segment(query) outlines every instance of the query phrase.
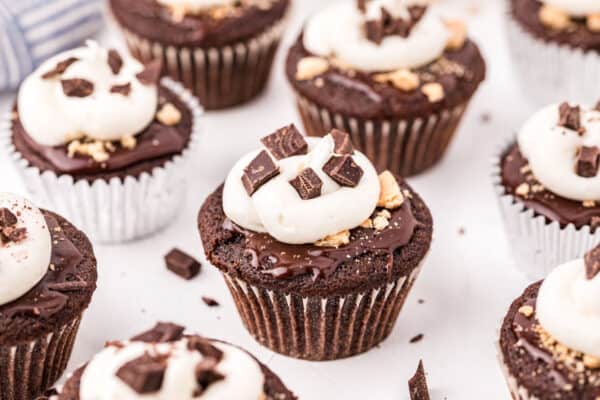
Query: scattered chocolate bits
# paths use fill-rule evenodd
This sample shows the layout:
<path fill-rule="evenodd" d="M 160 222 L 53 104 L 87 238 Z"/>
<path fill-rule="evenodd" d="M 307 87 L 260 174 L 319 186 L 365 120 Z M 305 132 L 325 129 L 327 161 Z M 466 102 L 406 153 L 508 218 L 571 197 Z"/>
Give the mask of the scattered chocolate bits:
<path fill-rule="evenodd" d="M 346 154 L 350 155 L 354 154 L 354 148 L 349 134 L 345 132 L 341 131 L 337 129 L 333 129 L 330 133 L 334 141 L 334 153 L 338 155 L 346 155 Z"/>
<path fill-rule="evenodd" d="M 94 84 L 87 80 L 80 78 L 61 80 L 61 83 L 64 94 L 69 97 L 77 97 L 82 98 L 90 96 L 94 90 Z"/>
<path fill-rule="evenodd" d="M 181 326 L 171 323 L 167 323 L 159 322 L 150 330 L 136 336 L 131 339 L 133 341 L 137 341 L 151 343 L 163 343 L 175 341 L 181 339 L 183 332 L 185 328 Z"/>
<path fill-rule="evenodd" d="M 276 131 L 276 132 L 261 139 L 262 143 L 273 156 L 278 160 L 307 153 L 308 147 L 307 143 L 293 123 L 292 125 L 287 126 Z"/>
<path fill-rule="evenodd" d="M 197 276 L 200 271 L 201 267 L 200 263 L 188 254 L 176 248 L 174 248 L 164 257 L 167 268 L 177 275 L 187 280 L 189 280 Z"/>
<path fill-rule="evenodd" d="M 0 228 L 10 227 L 16 225 L 18 221 L 17 217 L 7 208 L 0 208 Z"/>
<path fill-rule="evenodd" d="M 63 74 L 72 64 L 78 61 L 79 61 L 79 59 L 74 57 L 70 57 L 70 58 L 58 63 L 53 70 L 49 71 L 42 75 L 43 80 L 44 79 L 51 79 Z"/>
<path fill-rule="evenodd" d="M 162 67 L 162 62 L 159 60 L 155 60 L 146 65 L 144 70 L 136 75 L 137 79 L 144 85 L 152 85 L 157 84 L 160 78 Z"/>
<path fill-rule="evenodd" d="M 125 364 L 117 371 L 116 376 L 130 387 L 138 394 L 144 394 L 155 393 L 161 389 L 166 369 L 166 363 L 164 357 L 153 357 L 148 354 L 143 355 Z"/>
<path fill-rule="evenodd" d="M 0 208 L 0 243 L 4 244 L 11 243 L 17 243 L 24 239 L 25 239 L 27 231 L 26 228 L 17 228 L 18 218 L 7 208 Z"/>
<path fill-rule="evenodd" d="M 346 155 L 342 156 L 334 156 L 330 158 L 328 162 L 324 165 L 323 170 L 329 176 L 340 185 L 350 187 L 355 187 L 360 181 L 364 172 L 354 161 L 350 155 Z"/>
<path fill-rule="evenodd" d="M 192 336 L 188 338 L 187 348 L 192 351 L 197 351 L 201 353 L 203 357 L 214 360 L 217 362 L 221 361 L 223 357 L 223 352 L 213 345 L 206 339 L 202 337 L 198 336 Z"/>
<path fill-rule="evenodd" d="M 584 259 L 586 270 L 586 277 L 590 280 L 594 278 L 600 271 L 600 246 L 597 246 L 585 254 Z"/>
<path fill-rule="evenodd" d="M 108 53 L 108 64 L 110 68 L 114 75 L 120 74 L 119 73 L 123 65 L 123 61 L 120 55 L 117 50 L 113 49 L 110 49 Z"/>
<path fill-rule="evenodd" d="M 430 400 L 429 392 L 422 360 L 419 363 L 418 368 L 414 375 L 408 382 L 410 396 L 411 400 Z"/>
<path fill-rule="evenodd" d="M 216 307 L 220 306 L 220 303 L 216 300 L 212 298 L 204 296 L 203 295 L 202 300 L 208 307 Z"/>
<path fill-rule="evenodd" d="M 581 134 L 585 131 L 581 124 L 581 114 L 579 106 L 571 107 L 567 102 L 563 102 L 559 108 L 559 121 L 558 125 L 572 130 L 576 131 Z"/>
<path fill-rule="evenodd" d="M 420 342 L 424 337 L 424 335 L 422 334 L 417 334 L 416 336 L 412 337 L 408 342 L 412 344 Z"/>
<path fill-rule="evenodd" d="M 194 393 L 195 398 L 201 394 L 211 385 L 226 378 L 223 375 L 216 371 L 215 368 L 218 362 L 213 359 L 205 359 L 200 362 L 196 367 L 195 373 L 197 382 L 199 387 Z"/>
<path fill-rule="evenodd" d="M 312 168 L 306 168 L 295 178 L 289 182 L 296 190 L 300 197 L 304 200 L 312 199 L 320 196 L 323 182 Z"/>
<path fill-rule="evenodd" d="M 258 154 L 244 170 L 244 173 L 242 177 L 242 182 L 248 194 L 251 196 L 261 187 L 271 179 L 280 173 L 279 168 L 265 149 Z"/>
<path fill-rule="evenodd" d="M 124 96 L 128 96 L 130 94 L 131 90 L 131 83 L 125 83 L 127 84 L 118 85 L 114 85 L 110 88 L 110 92 L 113 93 L 120 94 Z"/>
<path fill-rule="evenodd" d="M 367 39 L 377 44 L 380 44 L 386 36 L 398 35 L 404 38 L 408 37 L 413 28 L 417 24 L 424 14 L 426 10 L 426 7 L 416 6 L 412 6 L 408 8 L 410 16 L 408 20 L 397 18 L 391 15 L 388 10 L 383 7 L 381 9 L 381 15 L 378 19 L 366 21 L 364 29 Z"/>
<path fill-rule="evenodd" d="M 577 175 L 581 176 L 586 178 L 595 177 L 598 173 L 600 154 L 600 149 L 595 146 L 591 147 L 583 146 L 580 150 L 577 159 L 576 167 L 576 171 Z"/>

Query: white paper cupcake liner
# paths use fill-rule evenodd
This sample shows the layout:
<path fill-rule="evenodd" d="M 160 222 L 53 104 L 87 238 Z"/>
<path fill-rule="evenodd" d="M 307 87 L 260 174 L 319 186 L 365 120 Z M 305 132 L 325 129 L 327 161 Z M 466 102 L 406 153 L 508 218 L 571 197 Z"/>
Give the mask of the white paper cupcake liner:
<path fill-rule="evenodd" d="M 154 168 L 151 173 L 144 172 L 137 178 L 127 177 L 123 180 L 115 177 L 109 180 L 97 179 L 90 183 L 84 179 L 76 181 L 71 176 L 65 175 L 58 176 L 54 173 L 49 171 L 42 172 L 37 168 L 30 165 L 15 148 L 12 142 L 12 120 L 10 115 L 0 128 L 0 147 L 5 149 L 15 163 L 33 200 L 40 206 L 62 215 L 97 242 L 116 243 L 142 238 L 158 231 L 170 223 L 180 209 L 185 193 L 186 166 L 200 139 L 202 110 L 194 96 L 181 85 L 165 77 L 160 83 L 180 97 L 192 113 L 192 131 L 188 147 L 179 155 L 175 156 L 163 166 Z"/>
<path fill-rule="evenodd" d="M 501 161 L 503 156 L 514 143 L 513 139 L 501 146 L 493 160 L 492 179 L 499 203 L 509 243 L 512 249 L 516 265 L 527 277 L 533 280 L 544 279 L 548 273 L 560 264 L 582 257 L 589 250 L 600 243 L 600 228 L 592 234 L 590 225 L 577 229 L 573 223 L 562 227 L 558 221 L 551 221 L 544 216 L 536 214 L 534 210 L 528 207 L 517 197 L 507 193 L 502 183 L 501 172 Z"/>
<path fill-rule="evenodd" d="M 600 97 L 600 91 L 596 83 L 600 80 L 600 54 L 593 51 L 586 52 L 582 50 L 538 39 L 524 29 L 511 15 L 507 15 L 506 29 L 512 58 L 523 92 L 539 105 L 545 105 L 554 102 L 561 102 L 566 100 L 595 105 Z"/>

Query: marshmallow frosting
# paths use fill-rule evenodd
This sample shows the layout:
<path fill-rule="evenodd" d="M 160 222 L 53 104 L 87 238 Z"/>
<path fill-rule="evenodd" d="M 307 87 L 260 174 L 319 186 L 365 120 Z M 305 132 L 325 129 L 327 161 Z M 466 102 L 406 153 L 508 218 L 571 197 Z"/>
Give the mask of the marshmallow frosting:
<path fill-rule="evenodd" d="M 555 7 L 561 10 L 566 12 L 570 15 L 574 17 L 584 17 L 589 15 L 594 14 L 600 13 L 600 3 L 596 0 L 540 0 L 543 4 Z"/>

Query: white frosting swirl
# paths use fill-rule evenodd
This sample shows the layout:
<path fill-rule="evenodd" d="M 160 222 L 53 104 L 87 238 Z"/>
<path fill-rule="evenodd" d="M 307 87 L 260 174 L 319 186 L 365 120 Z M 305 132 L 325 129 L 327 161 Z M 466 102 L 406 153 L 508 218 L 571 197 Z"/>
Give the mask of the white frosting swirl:
<path fill-rule="evenodd" d="M 156 0 L 161 4 L 168 7 L 185 7 L 186 10 L 190 10 L 192 12 L 197 12 L 215 7 L 222 6 L 228 6 L 236 4 L 240 0 Z"/>
<path fill-rule="evenodd" d="M 192 396 L 198 387 L 195 375 L 195 368 L 202 359 L 200 352 L 188 350 L 186 338 L 176 342 L 155 344 L 139 342 L 126 342 L 124 347 L 109 346 L 96 355 L 85 368 L 81 379 L 80 400 L 190 400 L 194 399 L 211 400 L 233 399 L 240 400 L 260 400 L 264 394 L 264 376 L 258 363 L 249 355 L 243 351 L 230 345 L 215 342 L 211 343 L 223 352 L 223 358 L 217 365 L 215 370 L 225 376 L 225 379 L 212 384 L 198 397 Z M 157 392 L 143 395 L 138 394 L 115 374 L 125 364 L 145 354 L 153 355 L 169 355 L 167 367 L 161 389 Z"/>
<path fill-rule="evenodd" d="M 305 27 L 303 40 L 305 48 L 314 54 L 325 57 L 334 56 L 343 62 L 363 71 L 386 71 L 404 68 L 416 68 L 429 63 L 442 55 L 449 38 L 449 33 L 442 20 L 429 9 L 406 38 L 399 36 L 386 36 L 379 45 L 366 39 L 364 28 L 365 20 L 377 18 L 381 12 L 381 7 L 385 7 L 393 16 L 408 18 L 407 6 L 416 3 L 404 0 L 373 0 L 368 2 L 366 15 L 361 13 L 354 1 L 344 1 L 333 4 L 325 8 L 310 19 Z"/>
<path fill-rule="evenodd" d="M 572 16 L 577 17 L 584 17 L 589 15 L 594 14 L 600 13 L 600 3 L 596 0 L 541 0 L 544 4 L 548 5 L 553 6 L 566 12 Z"/>
<path fill-rule="evenodd" d="M 539 291 L 536 308 L 536 314 L 541 326 L 559 342 L 572 349 L 600 358 L 600 274 L 589 281 L 586 277 L 586 269 L 583 259 L 578 259 L 562 265 L 553 270 L 544 281 Z"/>
<path fill-rule="evenodd" d="M 17 243 L 11 242 L 4 244 L 0 243 L 0 305 L 6 304 L 21 297 L 37 284 L 45 275 L 50 264 L 52 247 L 51 236 L 43 215 L 39 209 L 35 207 L 27 200 L 15 195 L 7 193 L 0 193 L 0 208 L 7 208 L 18 218 L 16 228 L 27 228 L 26 237 Z"/>
<path fill-rule="evenodd" d="M 84 135 L 92 139 L 114 141 L 128 135 L 136 135 L 152 121 L 156 112 L 158 94 L 157 85 L 143 85 L 135 76 L 144 69 L 143 65 L 131 57 L 122 54 L 123 66 L 118 74 L 113 74 L 108 63 L 108 50 L 90 41 L 87 46 L 65 52 L 51 58 L 45 62 L 23 82 L 19 91 L 18 104 L 20 119 L 27 133 L 39 144 L 47 146 L 58 146 L 66 143 L 74 138 Z M 94 91 L 89 97 L 69 97 L 64 94 L 60 79 L 73 79 L 82 78 L 94 83 Z M 45 80 L 42 76 L 55 68 L 57 64 L 73 56 L 79 60 L 72 64 L 60 77 Z M 127 96 L 117 93 L 110 93 L 111 86 L 131 83 L 131 91 Z"/>
<path fill-rule="evenodd" d="M 581 135 L 574 131 L 558 125 L 559 119 L 559 105 L 548 106 L 537 112 L 526 122 L 518 134 L 518 144 L 521 152 L 528 161 L 534 176 L 550 191 L 560 196 L 577 201 L 600 200 L 600 174 L 594 177 L 587 178 L 577 175 L 576 170 L 577 155 L 582 146 L 600 147 L 600 112 L 582 107 L 581 112 L 581 119 L 582 125 L 585 129 L 585 134 Z"/>
<path fill-rule="evenodd" d="M 241 180 L 245 168 L 261 150 L 248 153 L 234 165 L 226 180 L 223 195 L 223 206 L 225 214 L 235 223 L 245 228 L 258 232 L 267 232 L 280 242 L 294 244 L 313 243 L 329 235 L 357 227 L 371 215 L 376 206 L 380 190 L 378 175 L 370 161 L 362 153 L 355 151 L 353 158 L 357 165 L 365 172 L 356 187 L 342 187 L 330 178 L 322 169 L 333 153 L 334 143 L 332 136 L 328 135 L 321 139 L 308 138 L 309 154 L 290 157 L 277 161 L 281 173 L 267 182 L 250 197 L 246 191 Z M 323 182 L 321 196 L 308 200 L 302 200 L 289 181 L 296 177 L 300 170 L 311 167 Z"/>

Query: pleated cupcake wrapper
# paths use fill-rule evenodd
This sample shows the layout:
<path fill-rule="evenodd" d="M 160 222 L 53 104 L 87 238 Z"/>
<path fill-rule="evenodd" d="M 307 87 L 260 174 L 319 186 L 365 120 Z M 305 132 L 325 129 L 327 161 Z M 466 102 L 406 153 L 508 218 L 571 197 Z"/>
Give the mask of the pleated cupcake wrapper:
<path fill-rule="evenodd" d="M 530 33 L 524 30 L 512 16 L 507 15 L 507 33 L 513 61 L 521 86 L 526 94 L 539 105 L 546 105 L 554 102 L 571 101 L 577 101 L 586 104 L 595 105 L 600 96 L 596 83 L 600 80 L 600 54 L 594 51 L 583 52 L 583 50 L 542 40 L 535 37 Z"/>
<path fill-rule="evenodd" d="M 404 276 L 385 286 L 368 292 L 325 298 L 319 296 L 305 297 L 298 295 L 281 293 L 256 287 L 226 274 L 224 276 L 245 326 L 258 342 L 272 350 L 285 355 L 297 358 L 318 361 L 331 360 L 349 357 L 367 351 L 385 339 L 391 332 L 400 311 L 421 269 L 422 264 L 411 272 L 410 276 Z"/>
<path fill-rule="evenodd" d="M 241 104 L 257 96 L 266 86 L 275 55 L 285 28 L 287 19 L 283 18 L 258 36 L 246 41 L 216 48 L 207 48 L 179 47 L 163 44 L 146 39 L 122 27 L 127 44 L 133 55 L 144 63 L 159 59 L 163 61 L 164 73 L 181 82 L 195 94 L 206 109 L 220 109 Z"/>
<path fill-rule="evenodd" d="M 499 344 L 497 342 L 498 359 L 500 367 L 505 378 L 510 392 L 512 396 L 513 400 L 534 400 L 538 399 L 534 396 L 531 396 L 526 388 L 520 385 L 519 384 L 517 378 L 510 373 L 509 369 L 504 360 L 503 354 Z"/>
<path fill-rule="evenodd" d="M 467 106 L 467 102 L 454 108 L 435 113 L 426 118 L 413 118 L 389 120 L 371 120 L 345 116 L 318 105 L 299 95 L 297 101 L 303 123 L 309 136 L 322 136 L 328 133 L 333 127 L 350 133 L 354 144 L 361 152 L 365 153 L 374 164 L 378 171 L 389 170 L 394 173 L 406 177 L 420 173 L 436 164 L 444 155 L 452 139 Z"/>
<path fill-rule="evenodd" d="M 494 158 L 492 177 L 495 190 L 498 197 L 501 212 L 504 222 L 509 244 L 511 246 L 517 267 L 530 279 L 535 280 L 545 278 L 547 274 L 560 264 L 582 257 L 589 250 L 600 243 L 600 228 L 592 234 L 590 225 L 577 229 L 572 223 L 562 227 L 558 221 L 549 222 L 548 218 L 536 214 L 534 210 L 526 206 L 518 197 L 507 193 L 502 181 L 501 172 L 501 161 L 503 156 L 514 143 L 512 139 L 501 146 Z"/>
<path fill-rule="evenodd" d="M 59 329 L 36 340 L 16 346 L 0 346 L 0 400 L 31 400 L 53 385 L 62 375 L 68 363 L 79 326 L 81 317 L 78 317 Z"/>
<path fill-rule="evenodd" d="M 154 168 L 151 173 L 143 173 L 137 178 L 129 176 L 123 179 L 113 178 L 109 180 L 97 179 L 90 183 L 86 180 L 75 181 L 72 176 L 64 175 L 58 176 L 50 171 L 41 172 L 38 168 L 29 165 L 28 161 L 16 150 L 12 143 L 12 121 L 9 117 L 4 126 L 0 126 L 0 146 L 4 147 L 11 156 L 24 180 L 26 187 L 37 204 L 64 216 L 80 229 L 86 232 L 93 240 L 106 243 L 119 243 L 147 236 L 163 228 L 173 220 L 180 207 L 185 195 L 186 166 L 200 139 L 200 120 L 202 110 L 197 101 L 182 85 L 164 77 L 162 84 L 180 97 L 192 113 L 192 132 L 189 146 L 179 155 L 175 156 L 163 166 Z"/>

